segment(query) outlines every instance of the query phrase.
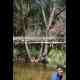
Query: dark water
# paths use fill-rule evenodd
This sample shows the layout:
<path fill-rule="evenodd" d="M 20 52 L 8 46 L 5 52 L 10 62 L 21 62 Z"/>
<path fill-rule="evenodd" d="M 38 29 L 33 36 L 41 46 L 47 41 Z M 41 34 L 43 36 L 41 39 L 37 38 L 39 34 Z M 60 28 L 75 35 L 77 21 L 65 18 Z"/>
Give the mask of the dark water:
<path fill-rule="evenodd" d="M 14 64 L 13 67 L 13 80 L 50 80 L 51 73 L 55 70 L 52 68 L 50 68 L 45 65 L 39 64 Z M 64 80 L 65 80 L 65 79 L 64 78 Z"/>

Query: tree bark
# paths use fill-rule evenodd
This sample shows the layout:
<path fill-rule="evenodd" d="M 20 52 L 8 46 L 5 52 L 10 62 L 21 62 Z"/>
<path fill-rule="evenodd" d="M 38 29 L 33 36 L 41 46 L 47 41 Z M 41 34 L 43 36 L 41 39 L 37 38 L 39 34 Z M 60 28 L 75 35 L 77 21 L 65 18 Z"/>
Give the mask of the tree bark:
<path fill-rule="evenodd" d="M 41 5 L 42 13 L 43 17 L 46 28 L 46 40 L 45 41 L 47 42 L 48 30 L 52 23 L 54 17 L 55 7 L 55 5 L 53 8 L 49 18 L 49 22 L 47 24 L 46 20 L 47 22 L 44 10 L 42 6 Z M 45 55 L 45 57 L 47 57 L 48 49 L 48 44 L 46 42 L 44 50 L 43 55 Z"/>
<path fill-rule="evenodd" d="M 26 49 L 26 51 L 30 60 L 31 60 L 30 50 L 29 50 L 27 42 L 25 39 L 26 35 L 26 33 L 25 29 L 26 31 L 25 26 L 25 20 L 24 22 L 25 18 L 24 20 L 26 11 L 24 11 L 23 1 L 20 3 L 22 3 L 21 7 L 22 5 L 22 14 L 23 18 L 22 16 L 23 20 L 23 24 L 24 34 L 24 41 Z M 30 10 L 29 6 L 29 2 L 27 3 L 28 7 L 27 8 L 28 10 L 27 15 Z"/>
<path fill-rule="evenodd" d="M 25 43 L 26 51 L 30 60 L 31 60 L 30 50 L 29 50 L 27 42 L 25 40 Z"/>
<path fill-rule="evenodd" d="M 43 43 L 41 43 L 41 47 L 38 59 L 40 59 L 42 54 L 43 48 Z"/>

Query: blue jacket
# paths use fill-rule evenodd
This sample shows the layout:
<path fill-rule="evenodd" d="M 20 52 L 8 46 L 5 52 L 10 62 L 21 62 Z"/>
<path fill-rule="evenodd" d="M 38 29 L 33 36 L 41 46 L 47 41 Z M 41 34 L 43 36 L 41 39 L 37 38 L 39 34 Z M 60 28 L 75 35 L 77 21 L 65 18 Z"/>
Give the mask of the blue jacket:
<path fill-rule="evenodd" d="M 60 75 L 56 72 L 52 74 L 51 79 L 52 80 L 62 80 L 62 78 L 63 77 L 59 76 Z"/>

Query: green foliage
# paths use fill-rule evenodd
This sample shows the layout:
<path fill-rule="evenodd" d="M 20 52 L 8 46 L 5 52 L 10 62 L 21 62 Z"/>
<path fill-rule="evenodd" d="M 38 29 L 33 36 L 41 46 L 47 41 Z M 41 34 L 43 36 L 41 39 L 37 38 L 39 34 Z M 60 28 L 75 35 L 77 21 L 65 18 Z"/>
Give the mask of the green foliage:
<path fill-rule="evenodd" d="M 62 6 L 66 6 L 65 5 L 66 0 L 56 0 L 59 6 L 64 7 Z"/>
<path fill-rule="evenodd" d="M 16 57 L 19 53 L 20 55 L 20 51 L 16 48 L 14 48 L 13 51 L 13 57 Z"/>
<path fill-rule="evenodd" d="M 48 57 L 49 64 L 54 64 L 52 65 L 61 64 L 66 64 L 66 52 L 63 50 L 55 49 L 51 49 L 48 56 L 49 58 Z"/>
<path fill-rule="evenodd" d="M 16 62 L 17 55 L 21 53 L 20 52 L 17 48 L 13 48 L 13 62 Z"/>
<path fill-rule="evenodd" d="M 39 49 L 38 51 L 34 46 L 31 50 L 31 55 L 36 57 L 39 53 Z"/>
<path fill-rule="evenodd" d="M 22 48 L 13 48 L 13 62 L 17 62 L 16 61 L 18 55 L 25 56 L 26 55 L 26 51 L 24 47 Z"/>

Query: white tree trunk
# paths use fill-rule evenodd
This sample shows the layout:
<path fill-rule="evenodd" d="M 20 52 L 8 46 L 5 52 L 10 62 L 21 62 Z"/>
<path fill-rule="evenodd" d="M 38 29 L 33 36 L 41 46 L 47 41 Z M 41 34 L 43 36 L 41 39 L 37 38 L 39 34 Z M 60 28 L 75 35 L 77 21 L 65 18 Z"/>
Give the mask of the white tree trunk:
<path fill-rule="evenodd" d="M 38 59 L 40 59 L 41 55 L 42 55 L 43 47 L 43 43 L 41 43 L 41 47 Z"/>
<path fill-rule="evenodd" d="M 25 40 L 25 43 L 26 51 L 30 60 L 31 60 L 30 50 L 29 50 L 27 42 Z"/>
<path fill-rule="evenodd" d="M 51 13 L 49 18 L 49 22 L 47 24 L 47 22 L 44 10 L 42 6 L 41 5 L 42 13 L 43 17 L 46 28 L 46 41 L 47 42 L 48 30 L 52 23 L 54 17 L 55 7 L 53 7 L 53 9 Z M 47 57 L 48 49 L 48 45 L 46 42 L 45 47 L 44 50 L 43 55 L 46 55 Z"/>

